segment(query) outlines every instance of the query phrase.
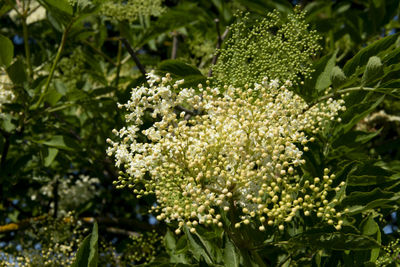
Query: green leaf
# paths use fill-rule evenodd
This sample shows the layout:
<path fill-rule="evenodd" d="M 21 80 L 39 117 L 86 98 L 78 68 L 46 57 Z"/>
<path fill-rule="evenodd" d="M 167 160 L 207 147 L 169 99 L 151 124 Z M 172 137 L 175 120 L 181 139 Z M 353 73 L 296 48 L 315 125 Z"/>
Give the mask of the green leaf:
<path fill-rule="evenodd" d="M 72 151 L 78 149 L 79 149 L 79 147 L 73 139 L 69 137 L 60 135 L 54 135 L 50 140 L 46 141 L 37 141 L 35 142 L 39 143 L 52 147 L 60 149 L 68 150 Z"/>
<path fill-rule="evenodd" d="M 379 57 L 375 56 L 373 56 L 369 58 L 365 71 L 362 77 L 362 84 L 365 85 L 370 81 L 372 81 L 378 78 L 383 76 L 384 72 L 383 71 L 383 65 Z"/>
<path fill-rule="evenodd" d="M 46 93 L 45 97 L 45 101 L 51 105 L 52 106 L 53 106 L 61 99 L 62 95 L 53 87 L 54 88 L 50 88 L 50 90 Z"/>
<path fill-rule="evenodd" d="M 2 2 L 1 4 L 0 2 L 0 16 L 2 16 L 12 9 L 12 6 L 11 6 L 3 1 Z"/>
<path fill-rule="evenodd" d="M 76 258 L 73 264 L 72 263 L 72 267 L 96 267 L 98 264 L 98 227 L 96 221 L 93 226 L 92 233 L 87 236 L 83 241 L 80 246 L 76 254 Z"/>
<path fill-rule="evenodd" d="M 44 159 L 44 163 L 45 167 L 49 167 L 52 163 L 56 157 L 58 153 L 59 150 L 57 148 L 53 148 L 49 147 L 47 150 L 47 154 Z"/>
<path fill-rule="evenodd" d="M 400 196 L 392 192 L 384 191 L 379 188 L 375 188 L 374 190 L 366 192 L 353 192 L 342 201 L 341 206 L 344 208 L 348 208 L 349 212 L 346 213 L 350 215 L 359 213 L 365 211 L 377 208 L 389 208 L 393 205 L 391 204 L 399 199 L 400 199 Z"/>
<path fill-rule="evenodd" d="M 337 88 L 345 82 L 347 78 L 346 76 L 340 67 L 336 66 L 332 68 L 330 76 L 330 79 L 334 88 Z"/>
<path fill-rule="evenodd" d="M 342 132 L 342 134 L 346 133 L 352 129 L 358 122 L 359 121 L 370 113 L 384 100 L 385 96 L 386 95 L 383 95 L 372 103 L 371 102 L 363 101 L 360 103 L 350 107 L 341 115 L 342 121 L 342 123 L 339 128 L 338 126 L 335 130 L 335 134 L 334 132 L 333 136 L 338 136 L 339 133 Z"/>
<path fill-rule="evenodd" d="M 316 70 L 322 71 L 320 72 L 316 81 L 315 88 L 318 92 L 319 91 L 323 90 L 327 88 L 331 85 L 331 80 L 330 75 L 331 77 L 332 70 L 335 66 L 336 58 L 337 51 L 330 55 L 327 55 L 322 62 L 316 66 Z"/>
<path fill-rule="evenodd" d="M 299 93 L 307 99 L 305 100 L 311 100 L 322 90 L 326 89 L 331 84 L 330 75 L 332 70 L 335 65 L 336 52 L 326 55 L 313 64 L 313 69 L 315 70 L 313 74 L 311 79 L 307 79 L 304 84 L 301 88 Z"/>
<path fill-rule="evenodd" d="M 179 60 L 174 60 L 170 59 L 172 60 L 165 60 L 161 62 L 158 66 L 158 71 L 162 73 L 168 73 L 181 77 L 192 75 L 202 75 L 200 71 L 195 67 L 185 63 Z"/>
<path fill-rule="evenodd" d="M 65 13 L 72 16 L 73 15 L 73 11 L 72 7 L 68 2 L 67 0 L 39 0 L 42 2 L 46 5 L 50 6 L 55 9 L 56 9 L 61 12 Z"/>
<path fill-rule="evenodd" d="M 364 164 L 358 166 L 352 170 L 349 174 L 347 178 L 347 185 L 352 186 L 365 186 L 376 185 L 396 180 L 396 177 L 392 178 L 393 172 L 385 169 L 380 166 L 376 165 L 376 162 L 370 161 L 366 161 L 362 163 Z"/>
<path fill-rule="evenodd" d="M 225 237 L 225 241 L 224 256 L 224 266 L 231 267 L 235 267 L 239 266 L 239 257 L 236 252 L 235 250 L 235 246 L 233 244 L 226 235 Z"/>
<path fill-rule="evenodd" d="M 14 47 L 12 43 L 8 38 L 3 35 L 0 34 L 0 66 L 3 66 L 8 67 L 10 64 L 14 55 Z"/>
<path fill-rule="evenodd" d="M 331 233 L 327 232 L 323 232 L 317 233 L 309 231 L 291 238 L 288 242 L 290 244 L 301 247 L 307 246 L 308 247 L 329 249 L 330 250 L 367 250 L 380 247 L 380 244 L 373 239 L 367 236 L 348 233 L 336 232 Z"/>
<path fill-rule="evenodd" d="M 192 3 L 180 5 L 174 9 L 169 9 L 161 15 L 155 23 L 148 29 L 144 33 L 140 40 L 135 46 L 140 47 L 147 43 L 151 40 L 165 33 L 171 32 L 176 29 L 181 28 L 198 21 L 201 15 L 206 16 L 208 15 L 202 10 L 197 4 Z M 123 37 L 129 37 L 128 35 Z"/>
<path fill-rule="evenodd" d="M 203 242 L 198 237 L 200 236 L 195 236 L 191 234 L 188 228 L 189 227 L 184 226 L 183 229 L 188 239 L 189 243 L 189 249 L 193 254 L 193 256 L 197 259 L 195 260 L 200 260 L 202 257 L 207 263 L 208 264 L 212 264 L 213 261 L 212 258 Z"/>
<path fill-rule="evenodd" d="M 379 227 L 377 223 L 375 221 L 372 215 L 370 215 L 362 221 L 360 225 L 361 232 L 365 235 L 371 236 L 372 235 L 373 235 L 379 231 Z"/>
<path fill-rule="evenodd" d="M 62 32 L 63 30 L 62 25 L 66 25 L 70 23 L 72 19 L 73 12 L 73 8 L 72 7 L 68 2 L 68 0 L 39 0 L 39 1 L 47 10 L 48 11 L 47 16 L 50 23 L 54 26 L 56 30 Z"/>
<path fill-rule="evenodd" d="M 21 59 L 18 59 L 11 65 L 6 69 L 8 75 L 14 84 L 22 84 L 27 81 L 28 76 L 27 76 L 26 72 L 26 68 L 24 65 L 24 64 Z"/>
<path fill-rule="evenodd" d="M 380 52 L 385 50 L 392 46 L 396 41 L 398 38 L 399 34 L 393 34 L 373 43 L 359 51 L 355 56 L 346 63 L 343 69 L 343 70 L 347 77 L 348 77 L 354 73 L 358 67 L 365 65 L 370 57 L 376 55 Z"/>

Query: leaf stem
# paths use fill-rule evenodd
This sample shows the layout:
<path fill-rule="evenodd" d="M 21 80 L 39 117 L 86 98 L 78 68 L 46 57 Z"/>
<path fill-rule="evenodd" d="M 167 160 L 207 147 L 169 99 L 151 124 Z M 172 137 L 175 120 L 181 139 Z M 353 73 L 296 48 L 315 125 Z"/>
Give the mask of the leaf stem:
<path fill-rule="evenodd" d="M 35 108 L 39 107 L 42 103 L 46 94 L 47 93 L 52 79 L 54 75 L 55 70 L 58 62 L 60 58 L 65 46 L 68 33 L 73 23 L 74 22 L 70 22 L 68 26 L 65 29 L 62 36 L 61 42 L 51 68 L 50 71 L 49 75 L 46 82 L 44 90 L 41 95 L 38 102 L 35 104 Z"/>
<path fill-rule="evenodd" d="M 29 45 L 29 40 L 28 29 L 27 25 L 26 20 L 27 17 L 25 15 L 21 17 L 22 21 L 23 34 L 24 42 L 25 55 L 28 68 L 28 75 L 29 79 L 32 77 L 33 73 L 31 62 L 31 55 Z"/>

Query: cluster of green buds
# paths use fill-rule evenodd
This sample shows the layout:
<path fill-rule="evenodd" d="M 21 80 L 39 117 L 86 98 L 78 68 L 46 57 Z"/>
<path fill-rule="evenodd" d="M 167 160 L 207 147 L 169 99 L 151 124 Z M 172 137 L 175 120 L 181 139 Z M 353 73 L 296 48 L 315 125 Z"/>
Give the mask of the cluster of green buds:
<path fill-rule="evenodd" d="M 263 231 L 268 227 L 277 227 L 282 230 L 296 216 L 302 213 L 306 216 L 313 214 L 340 230 L 342 222 L 340 213 L 335 210 L 336 203 L 328 193 L 338 191 L 343 184 L 334 183 L 335 176 L 326 169 L 323 176 L 307 179 L 298 174 L 299 166 L 305 163 L 302 152 L 309 150 L 307 144 L 314 141 L 314 137 L 308 137 L 306 133 L 318 133 L 327 122 L 334 120 L 340 110 L 344 110 L 343 101 L 330 99 L 310 106 L 300 97 L 288 89 L 293 85 L 289 80 L 282 83 L 278 80 L 264 79 L 257 83 L 239 88 L 228 86 L 221 88 L 199 84 L 197 89 L 181 87 L 183 80 L 173 82 L 169 74 L 162 78 L 152 73 L 148 73 L 148 86 L 135 88 L 128 103 L 118 105 L 128 111 L 126 118 L 127 126 L 113 132 L 121 139 L 117 143 L 109 139 L 108 155 L 114 155 L 117 167 L 123 170 L 116 184 L 118 188 L 129 187 L 139 197 L 151 194 L 156 194 L 158 205 L 150 210 L 158 215 L 157 220 L 178 221 L 177 234 L 185 224 L 194 233 L 198 224 L 224 226 L 222 214 L 234 210 L 240 213 L 235 227 L 251 223 Z M 146 127 L 142 120 L 146 113 L 154 118 L 154 123 Z"/>
<path fill-rule="evenodd" d="M 296 84 L 298 77 L 309 78 L 313 71 L 311 58 L 321 49 L 319 43 L 320 38 L 315 31 L 308 30 L 308 25 L 305 21 L 305 13 L 295 10 L 295 14 L 291 14 L 284 18 L 278 11 L 271 12 L 263 19 L 255 22 L 247 15 L 242 15 L 238 16 L 238 22 L 231 26 L 231 34 L 220 51 L 220 55 L 217 63 L 213 68 L 214 76 L 219 80 L 235 86 L 243 86 L 247 83 L 251 83 L 260 82 L 263 77 L 273 77 L 282 81 L 289 80 Z"/>
<path fill-rule="evenodd" d="M 376 262 L 376 266 L 389 266 L 394 263 L 395 263 L 396 267 L 400 262 L 400 247 L 399 245 L 400 239 L 396 239 L 392 241 L 387 245 L 382 248 L 384 254 L 378 258 Z"/>

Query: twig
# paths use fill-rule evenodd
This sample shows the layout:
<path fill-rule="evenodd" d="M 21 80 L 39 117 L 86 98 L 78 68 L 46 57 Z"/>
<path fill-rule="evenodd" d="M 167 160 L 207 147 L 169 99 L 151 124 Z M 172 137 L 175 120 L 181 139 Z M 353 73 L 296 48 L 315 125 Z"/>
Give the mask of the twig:
<path fill-rule="evenodd" d="M 126 48 L 128 52 L 131 56 L 138 68 L 142 74 L 142 75 L 146 77 L 146 72 L 144 67 L 139 60 L 137 56 L 135 51 L 133 49 L 129 43 L 126 39 L 127 38 L 121 38 L 122 41 Z"/>
<path fill-rule="evenodd" d="M 137 229 L 146 230 L 152 230 L 156 228 L 156 226 L 152 226 L 144 222 L 138 220 L 132 219 L 121 218 L 101 217 L 85 217 L 80 219 L 85 222 L 88 223 L 94 223 L 94 221 L 96 221 L 100 224 L 118 226 Z"/>
<path fill-rule="evenodd" d="M 176 59 L 178 47 L 178 35 L 176 31 L 174 31 L 172 35 L 173 35 L 173 42 L 171 55 L 171 59 Z"/>
<path fill-rule="evenodd" d="M 114 227 L 108 227 L 107 226 L 106 231 L 114 234 L 130 236 L 134 236 L 139 237 L 140 235 L 140 234 L 136 232 L 130 231 L 127 230 Z"/>
<path fill-rule="evenodd" d="M 219 23 L 219 19 L 215 19 L 217 33 L 218 37 L 217 42 L 216 51 L 212 59 L 211 66 L 211 67 L 208 73 L 208 77 L 211 77 L 212 75 L 212 65 L 213 67 L 216 63 L 220 54 L 220 53 L 219 49 L 221 48 L 223 40 L 225 39 L 229 31 L 229 28 L 226 28 L 223 34 L 221 35 Z"/>

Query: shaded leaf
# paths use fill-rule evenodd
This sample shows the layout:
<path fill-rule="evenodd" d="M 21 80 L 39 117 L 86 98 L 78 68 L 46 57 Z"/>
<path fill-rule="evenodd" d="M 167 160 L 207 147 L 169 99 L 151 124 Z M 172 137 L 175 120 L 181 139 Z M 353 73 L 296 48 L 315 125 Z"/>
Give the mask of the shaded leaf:
<path fill-rule="evenodd" d="M 3 35 L 0 34 L 0 66 L 3 66 L 8 67 L 10 64 L 14 55 L 14 47 L 12 43 L 8 38 Z"/>
<path fill-rule="evenodd" d="M 51 148 L 51 147 L 47 149 L 47 154 L 44 159 L 44 163 L 45 167 L 49 167 L 52 163 L 56 157 L 58 153 L 59 150 L 56 148 Z"/>
<path fill-rule="evenodd" d="M 83 241 L 80 246 L 76 254 L 76 258 L 73 264 L 72 263 L 72 267 L 96 267 L 98 264 L 98 227 L 96 221 L 93 226 L 92 233 L 87 236 Z"/>
<path fill-rule="evenodd" d="M 195 67 L 185 63 L 179 60 L 174 60 L 170 59 L 172 60 L 165 60 L 161 62 L 158 66 L 158 71 L 162 72 L 163 73 L 169 73 L 181 77 L 193 75 L 202 75 L 200 71 Z"/>
<path fill-rule="evenodd" d="M 331 250 L 366 250 L 374 248 L 380 247 L 380 244 L 373 239 L 367 236 L 348 233 L 337 232 L 329 233 L 325 232 L 317 233 L 307 232 L 291 238 L 288 242 L 293 245 L 303 247 L 305 246 L 317 248 L 323 248 Z"/>
<path fill-rule="evenodd" d="M 26 67 L 24 65 L 21 59 L 18 59 L 6 69 L 8 75 L 14 84 L 22 84 L 27 81 Z"/>
<path fill-rule="evenodd" d="M 348 77 L 354 73 L 358 67 L 365 65 L 370 57 L 376 55 L 380 52 L 387 49 L 393 45 L 396 41 L 399 35 L 400 34 L 395 34 L 386 37 L 380 40 L 375 42 L 359 51 L 355 56 L 346 63 L 343 69 L 344 72 Z"/>

